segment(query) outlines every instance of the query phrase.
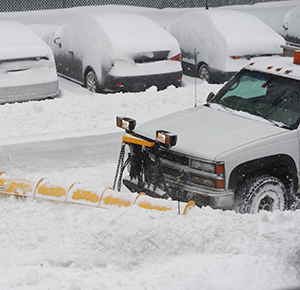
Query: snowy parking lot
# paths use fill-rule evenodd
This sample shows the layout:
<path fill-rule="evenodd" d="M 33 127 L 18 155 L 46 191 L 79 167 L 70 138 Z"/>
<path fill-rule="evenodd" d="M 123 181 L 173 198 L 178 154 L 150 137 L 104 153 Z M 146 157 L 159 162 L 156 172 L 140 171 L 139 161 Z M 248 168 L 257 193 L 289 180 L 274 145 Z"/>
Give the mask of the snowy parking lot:
<path fill-rule="evenodd" d="M 300 211 L 292 211 L 268 213 L 263 211 L 256 215 L 243 215 L 228 211 L 213 210 L 209 208 L 194 208 L 185 216 L 172 212 L 148 211 L 137 207 L 102 209 L 79 205 L 4 196 L 0 198 L 1 215 L 0 248 L 0 290 L 14 289 L 65 290 L 106 289 L 139 290 L 144 289 L 243 290 L 280 290 L 293 289 L 300 286 Z M 28 158 L 27 167 L 13 157 L 27 153 L 28 144 L 39 151 L 45 141 L 45 148 L 58 146 L 65 140 L 81 139 L 121 132 L 115 125 L 115 117 L 119 115 L 132 117 L 141 123 L 163 115 L 204 103 L 207 95 L 220 89 L 221 85 L 212 85 L 184 76 L 182 88 L 170 87 L 162 92 L 153 87 L 142 93 L 95 94 L 60 77 L 60 97 L 52 100 L 0 105 L 0 157 L 7 166 L 0 169 L 9 175 L 36 181 L 44 176 L 56 184 L 70 184 L 75 181 L 100 191 L 112 184 L 118 157 L 110 148 L 105 159 L 98 156 L 89 156 L 90 160 L 80 163 L 81 149 L 72 151 L 74 160 L 70 160 L 62 153 L 56 164 L 44 167 L 36 164 L 43 164 L 43 155 Z M 22 21 L 40 35 L 49 32 L 78 13 L 91 11 L 95 8 L 86 7 L 55 11 L 41 11 L 22 13 L 3 13 L 0 18 Z M 272 7 L 278 17 L 296 6 L 299 1 L 287 1 L 279 3 L 249 6 L 249 10 L 263 16 L 275 27 L 279 27 L 279 19 L 270 16 Z M 163 14 L 151 9 L 118 7 L 108 6 L 102 10 L 140 11 L 157 20 L 162 25 L 182 11 L 165 10 Z M 104 144 L 102 149 L 121 145 L 121 138 L 117 144 L 113 143 Z M 18 153 L 10 152 L 9 147 L 18 146 Z M 91 142 L 82 146 L 94 146 Z"/>

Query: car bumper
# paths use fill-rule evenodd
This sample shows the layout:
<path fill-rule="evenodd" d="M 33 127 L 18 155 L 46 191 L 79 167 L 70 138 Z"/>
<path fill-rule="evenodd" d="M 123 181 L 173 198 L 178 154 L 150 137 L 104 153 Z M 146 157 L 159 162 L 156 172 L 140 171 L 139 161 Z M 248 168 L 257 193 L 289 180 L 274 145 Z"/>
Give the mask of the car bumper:
<path fill-rule="evenodd" d="M 59 95 L 59 88 L 58 81 L 52 81 L 54 82 L 27 85 L 11 87 L 4 87 L 0 88 L 0 103 L 2 104 L 7 103 L 20 102 L 32 100 L 39 100 L 49 98 L 53 98 Z"/>
<path fill-rule="evenodd" d="M 105 87 L 103 90 L 106 92 L 135 92 L 144 91 L 149 88 L 153 86 L 157 87 L 158 90 L 162 90 L 172 85 L 176 87 L 181 86 L 182 72 L 178 72 L 172 73 L 153 75 L 130 76 L 128 77 L 114 77 L 110 76 L 105 82 Z"/>
<path fill-rule="evenodd" d="M 173 194 L 171 194 L 172 199 L 177 200 L 184 202 L 188 202 L 189 200 L 193 200 L 199 206 L 209 206 L 215 209 L 220 209 L 229 210 L 233 209 L 234 203 L 234 192 L 229 190 L 225 191 L 215 191 L 204 189 L 198 187 L 190 186 L 174 183 L 168 183 L 167 181 L 168 192 Z M 164 198 L 168 198 L 171 196 L 165 192 L 158 189 L 154 189 L 150 187 L 138 188 L 138 184 L 136 180 L 125 177 L 123 180 L 124 185 L 131 191 L 134 192 L 138 191 L 143 192 L 150 196 L 154 197 Z"/>
<path fill-rule="evenodd" d="M 113 68 L 112 68 L 104 82 L 104 91 L 109 92 L 115 92 L 119 91 L 130 92 L 134 92 L 143 91 L 155 85 L 159 91 L 172 85 L 178 88 L 181 84 L 182 76 L 182 69 L 180 61 L 164 60 L 166 61 L 159 61 L 147 63 L 138 63 L 122 61 L 116 62 Z"/>

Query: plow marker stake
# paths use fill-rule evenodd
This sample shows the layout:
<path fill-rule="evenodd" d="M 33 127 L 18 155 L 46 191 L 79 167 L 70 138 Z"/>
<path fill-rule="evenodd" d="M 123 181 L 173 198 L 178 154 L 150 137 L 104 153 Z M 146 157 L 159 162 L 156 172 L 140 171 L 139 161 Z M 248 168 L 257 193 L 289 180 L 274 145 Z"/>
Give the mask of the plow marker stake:
<path fill-rule="evenodd" d="M 51 200 L 93 206 L 107 209 L 112 206 L 124 207 L 135 206 L 150 210 L 167 211 L 178 211 L 178 205 L 180 208 L 179 212 L 186 214 L 189 208 L 195 206 L 195 202 L 191 201 L 187 203 L 154 198 L 148 196 L 144 193 L 137 194 L 131 193 L 116 192 L 109 187 L 105 189 L 100 193 L 90 190 L 86 190 L 82 188 L 80 183 L 75 182 L 70 187 L 66 188 L 51 184 L 47 178 L 41 178 L 37 183 L 30 181 L 8 177 L 5 172 L 0 172 L 0 193 L 5 194 Z"/>

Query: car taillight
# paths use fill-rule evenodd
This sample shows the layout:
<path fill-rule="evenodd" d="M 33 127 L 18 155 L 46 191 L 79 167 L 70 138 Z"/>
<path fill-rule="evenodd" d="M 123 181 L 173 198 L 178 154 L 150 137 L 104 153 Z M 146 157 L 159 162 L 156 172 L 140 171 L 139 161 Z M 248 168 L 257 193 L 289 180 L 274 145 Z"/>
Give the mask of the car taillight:
<path fill-rule="evenodd" d="M 181 61 L 182 57 L 181 53 L 178 54 L 170 58 L 170 60 L 179 61 Z"/>

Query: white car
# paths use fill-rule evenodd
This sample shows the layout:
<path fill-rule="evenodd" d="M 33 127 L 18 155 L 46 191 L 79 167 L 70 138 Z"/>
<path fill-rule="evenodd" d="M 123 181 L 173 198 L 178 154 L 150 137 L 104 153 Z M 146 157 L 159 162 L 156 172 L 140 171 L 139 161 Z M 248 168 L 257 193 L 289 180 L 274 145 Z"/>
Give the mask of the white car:
<path fill-rule="evenodd" d="M 53 50 L 59 75 L 74 81 L 94 92 L 141 91 L 153 86 L 163 89 L 171 85 L 180 86 L 182 74 L 180 47 L 176 39 L 156 23 L 146 17 L 136 14 L 102 13 L 104 14 L 89 14 L 81 15 L 62 26 L 56 31 L 43 37 L 43 39 Z"/>
<path fill-rule="evenodd" d="M 230 78 L 235 73 L 248 64 L 268 56 L 279 54 L 282 52 L 281 45 L 285 45 L 285 40 L 277 33 L 262 21 L 254 16 L 243 12 L 221 9 L 210 9 L 208 10 L 200 10 L 186 13 L 168 24 L 167 29 L 179 42 L 182 52 L 182 60 L 183 72 L 188 75 L 197 76 L 211 83 L 222 83 Z"/>
<path fill-rule="evenodd" d="M 37 100 L 56 97 L 59 93 L 58 79 L 53 54 L 50 48 L 32 31 L 23 24 L 18 22 L 8 21 L 0 21 L 0 36 L 1 40 L 0 47 L 0 104 L 23 101 Z"/>

